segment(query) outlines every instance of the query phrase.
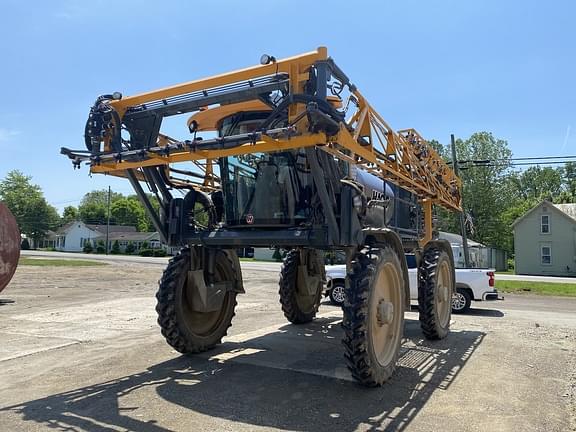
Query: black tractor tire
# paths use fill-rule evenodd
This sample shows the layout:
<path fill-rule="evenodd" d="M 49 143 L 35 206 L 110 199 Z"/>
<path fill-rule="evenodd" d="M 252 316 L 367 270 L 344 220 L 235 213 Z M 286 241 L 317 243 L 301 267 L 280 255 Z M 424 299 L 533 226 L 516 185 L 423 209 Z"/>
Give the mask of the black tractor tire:
<path fill-rule="evenodd" d="M 403 273 L 399 256 L 391 246 L 383 246 L 379 250 L 363 251 L 358 253 L 352 263 L 352 271 L 347 289 L 343 320 L 345 356 L 347 366 L 354 378 L 362 385 L 372 387 L 384 384 L 394 373 L 399 355 L 403 335 L 405 299 Z M 392 318 L 389 314 L 385 322 L 381 321 L 380 302 L 386 302 L 392 305 Z"/>
<path fill-rule="evenodd" d="M 418 297 L 419 319 L 421 328 L 426 338 L 432 340 L 437 340 L 445 338 L 448 334 L 450 330 L 450 325 L 452 305 L 452 294 L 454 291 L 454 276 L 452 265 L 450 258 L 446 252 L 436 247 L 429 247 L 423 253 L 418 272 Z"/>
<path fill-rule="evenodd" d="M 333 282 L 332 287 L 328 294 L 331 305 L 343 307 L 345 300 L 345 283 L 342 281 L 336 281 L 338 282 Z"/>
<path fill-rule="evenodd" d="M 460 314 L 465 313 L 470 309 L 472 299 L 470 294 L 468 290 L 463 288 L 457 288 L 456 293 L 452 299 L 452 313 L 456 314 Z"/>
<path fill-rule="evenodd" d="M 205 352 L 221 342 L 221 338 L 225 336 L 235 314 L 236 298 L 236 292 L 230 290 L 225 294 L 220 311 L 210 312 L 199 312 L 191 310 L 186 292 L 188 270 L 190 270 L 191 250 L 187 246 L 177 255 L 171 259 L 161 278 L 158 291 L 156 295 L 157 303 L 156 309 L 161 332 L 170 346 L 182 354 Z M 215 260 L 215 275 L 216 281 L 237 281 L 241 278 L 228 252 L 222 250 L 217 252 Z"/>
<path fill-rule="evenodd" d="M 311 322 L 315 317 L 319 307 L 322 294 L 322 287 L 320 284 L 317 294 L 313 297 L 301 295 L 298 285 L 298 268 L 300 264 L 300 250 L 290 250 L 284 259 L 280 274 L 279 287 L 279 291 L 281 307 L 284 314 L 288 321 L 294 324 L 303 324 Z M 321 275 L 322 269 L 316 269 Z M 315 251 L 310 253 L 318 254 Z"/>

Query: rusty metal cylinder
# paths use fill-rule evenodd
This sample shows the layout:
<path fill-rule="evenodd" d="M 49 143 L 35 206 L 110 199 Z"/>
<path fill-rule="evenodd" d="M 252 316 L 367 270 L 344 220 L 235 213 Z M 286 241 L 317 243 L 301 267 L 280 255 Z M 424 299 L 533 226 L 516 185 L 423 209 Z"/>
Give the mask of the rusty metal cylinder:
<path fill-rule="evenodd" d="M 15 218 L 6 205 L 0 202 L 0 292 L 6 287 L 12 278 L 18 264 L 20 253 L 20 247 L 21 239 L 19 229 Z"/>

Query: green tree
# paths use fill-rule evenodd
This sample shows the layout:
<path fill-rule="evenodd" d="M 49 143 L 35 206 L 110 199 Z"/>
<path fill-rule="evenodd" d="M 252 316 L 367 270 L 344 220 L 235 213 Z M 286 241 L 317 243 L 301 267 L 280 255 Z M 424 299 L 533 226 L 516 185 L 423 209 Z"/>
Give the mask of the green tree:
<path fill-rule="evenodd" d="M 46 201 L 39 186 L 31 183 L 32 178 L 17 170 L 12 170 L 0 183 L 0 200 L 5 203 L 14 215 L 22 233 L 26 234 L 28 237 L 37 241 L 44 237 L 47 231 L 53 229 L 57 228 L 60 222 L 60 218 L 55 208 Z"/>
<path fill-rule="evenodd" d="M 146 215 L 143 207 L 139 201 L 129 198 L 120 198 L 113 203 L 111 207 L 111 215 L 115 223 L 119 225 L 135 226 L 139 231 L 145 231 L 147 227 Z"/>
<path fill-rule="evenodd" d="M 141 203 L 139 199 L 136 195 L 131 195 L 127 198 L 135 201 L 142 210 L 142 219 L 139 220 L 137 227 L 138 231 L 147 232 L 152 232 L 156 231 L 156 230 L 144 207 Z M 147 194 L 149 200 L 153 208 L 158 212 L 160 205 L 155 195 L 151 194 Z"/>
<path fill-rule="evenodd" d="M 450 147 L 448 146 L 443 145 L 443 144 L 436 140 L 431 140 L 427 142 L 443 159 L 447 161 L 451 161 L 452 160 L 451 151 Z"/>
<path fill-rule="evenodd" d="M 108 190 L 96 190 L 85 194 L 79 205 L 78 210 L 80 218 L 83 222 L 91 224 L 104 224 L 107 222 Z M 112 192 L 110 198 L 112 206 L 117 200 L 124 198 L 121 193 Z"/>
<path fill-rule="evenodd" d="M 112 245 L 111 252 L 111 254 L 116 254 L 114 255 L 120 254 L 120 246 L 118 240 L 115 240 Z"/>
<path fill-rule="evenodd" d="M 576 162 L 567 162 L 564 167 L 563 174 L 563 181 L 566 190 L 572 197 L 574 200 L 576 197 Z"/>
<path fill-rule="evenodd" d="M 508 161 L 512 154 L 505 140 L 498 139 L 488 132 L 480 132 L 474 134 L 466 140 L 456 139 L 456 148 L 458 160 L 498 160 L 502 162 L 481 166 L 464 165 L 461 169 L 460 174 L 463 184 L 463 196 L 464 210 L 474 223 L 470 238 L 485 244 L 510 250 L 511 244 L 511 228 L 502 220 L 502 214 L 510 205 L 513 200 L 514 196 L 508 177 L 510 170 Z M 458 215 L 454 213 L 438 210 L 439 224 L 440 229 L 457 233 L 460 232 Z"/>
<path fill-rule="evenodd" d="M 533 166 L 520 173 L 516 173 L 510 176 L 511 183 L 516 190 L 514 192 L 520 197 L 525 200 L 531 199 L 535 199 L 539 200 L 546 199 L 552 200 L 562 192 L 563 172 L 562 168 L 558 168 Z"/>
<path fill-rule="evenodd" d="M 68 206 L 64 208 L 62 218 L 62 223 L 65 224 L 74 221 L 78 220 L 79 216 L 78 210 L 76 207 L 72 206 Z"/>

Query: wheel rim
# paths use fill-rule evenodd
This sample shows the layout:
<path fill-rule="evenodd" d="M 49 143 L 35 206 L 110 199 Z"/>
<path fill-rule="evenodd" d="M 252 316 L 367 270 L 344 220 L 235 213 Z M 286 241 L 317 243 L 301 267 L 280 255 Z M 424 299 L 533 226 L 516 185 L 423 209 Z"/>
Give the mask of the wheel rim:
<path fill-rule="evenodd" d="M 305 313 L 310 313 L 315 310 L 316 302 L 316 295 L 311 295 L 303 294 L 299 292 L 298 287 L 294 287 L 296 303 L 301 311 Z"/>
<path fill-rule="evenodd" d="M 372 349 L 377 360 L 381 366 L 387 366 L 390 362 L 394 360 L 399 340 L 401 336 L 401 326 L 403 314 L 403 306 L 401 300 L 401 289 L 403 289 L 400 276 L 394 264 L 390 263 L 386 263 L 381 266 L 373 282 L 372 293 L 370 303 L 370 324 Z"/>
<path fill-rule="evenodd" d="M 200 337 L 206 337 L 211 335 L 219 326 L 226 315 L 226 311 L 229 301 L 230 293 L 226 293 L 222 301 L 222 305 L 221 310 L 209 312 L 201 312 L 193 310 L 192 299 L 192 292 L 188 284 L 187 270 L 181 280 L 182 304 L 182 317 L 188 330 L 193 334 Z M 216 282 L 224 280 L 225 271 L 222 266 L 217 263 L 216 265 L 214 278 Z"/>
<path fill-rule="evenodd" d="M 332 292 L 332 297 L 336 302 L 340 303 L 344 303 L 345 299 L 345 292 L 344 287 L 340 285 L 335 285 L 337 286 L 334 286 L 331 292 Z"/>
<path fill-rule="evenodd" d="M 296 280 L 296 284 L 294 287 L 294 292 L 296 303 L 298 307 L 302 312 L 307 314 L 315 312 L 320 299 L 321 291 L 321 285 L 319 284 L 314 294 L 309 294 L 307 287 L 303 287 L 299 285 L 299 278 L 297 272 Z M 313 269 L 313 274 L 319 273 L 316 264 Z M 313 259 L 312 253 L 307 259 Z M 310 273 L 307 268 L 303 271 Z M 300 260 L 298 260 L 298 264 L 300 264 Z M 300 271 L 298 268 L 296 272 Z"/>
<path fill-rule="evenodd" d="M 452 300 L 452 308 L 455 310 L 460 310 L 464 309 L 466 303 L 466 299 L 464 295 L 462 293 L 458 292 L 453 295 Z"/>
<path fill-rule="evenodd" d="M 447 325 L 450 318 L 450 313 L 452 305 L 450 292 L 451 288 L 451 282 L 450 267 L 448 261 L 442 261 L 438 268 L 437 286 L 436 287 L 437 290 L 435 298 L 437 312 L 440 326 L 444 327 Z"/>

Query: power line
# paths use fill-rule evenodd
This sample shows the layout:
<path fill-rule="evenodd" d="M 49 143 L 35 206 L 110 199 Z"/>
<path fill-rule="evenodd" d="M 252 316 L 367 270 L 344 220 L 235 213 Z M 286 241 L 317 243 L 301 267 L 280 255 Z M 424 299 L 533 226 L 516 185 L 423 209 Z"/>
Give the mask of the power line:
<path fill-rule="evenodd" d="M 548 160 L 561 159 L 566 161 L 548 162 L 549 163 L 560 163 L 573 162 L 566 159 L 576 159 L 576 155 L 568 155 L 566 156 L 553 156 L 531 157 L 509 158 L 481 159 L 458 160 L 458 164 L 467 163 L 481 163 L 504 162 L 516 161 L 539 160 Z M 445 162 L 450 165 L 452 164 L 452 161 Z"/>

